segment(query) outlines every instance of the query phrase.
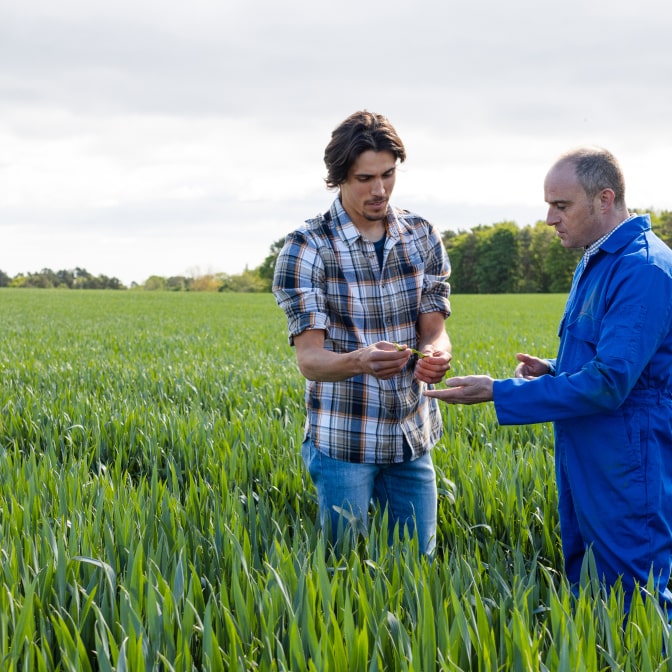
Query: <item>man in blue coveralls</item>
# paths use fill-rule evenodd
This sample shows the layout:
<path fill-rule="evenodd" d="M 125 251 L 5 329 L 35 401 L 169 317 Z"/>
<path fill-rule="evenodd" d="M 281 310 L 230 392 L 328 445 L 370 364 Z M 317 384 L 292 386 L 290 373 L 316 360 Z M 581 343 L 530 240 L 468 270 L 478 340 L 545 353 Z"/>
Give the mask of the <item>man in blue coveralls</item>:
<path fill-rule="evenodd" d="M 555 462 L 563 552 L 567 577 L 578 585 L 585 550 L 591 547 L 600 577 L 612 586 L 621 577 L 628 609 L 635 586 L 645 587 L 651 572 L 662 603 L 672 615 L 670 580 L 672 565 L 672 251 L 651 230 L 649 215 L 630 215 L 625 204 L 623 175 L 614 155 L 600 148 L 579 148 L 561 156 L 547 174 L 544 186 L 548 206 L 547 225 L 555 227 L 564 247 L 584 249 L 559 328 L 560 344 L 556 359 L 542 359 L 519 352 L 514 378 L 495 380 L 482 374 L 447 379 L 447 389 L 425 391 L 426 395 L 451 403 L 470 404 L 493 401 L 500 424 L 522 424 L 555 421 Z"/>

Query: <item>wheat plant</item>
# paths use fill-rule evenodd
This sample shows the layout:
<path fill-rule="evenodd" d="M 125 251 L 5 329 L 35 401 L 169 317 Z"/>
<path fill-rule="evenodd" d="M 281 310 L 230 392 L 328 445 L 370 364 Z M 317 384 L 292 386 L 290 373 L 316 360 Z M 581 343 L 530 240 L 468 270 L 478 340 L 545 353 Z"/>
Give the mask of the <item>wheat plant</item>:
<path fill-rule="evenodd" d="M 589 555 L 581 594 L 574 598 L 562 574 L 550 425 L 499 428 L 492 407 L 442 407 L 446 433 L 434 453 L 440 494 L 437 554 L 433 561 L 421 557 L 413 541 L 386 538 L 385 511 L 374 510 L 370 536 L 355 538 L 338 556 L 330 552 L 316 523 L 316 498 L 299 456 L 304 415 L 303 383 L 287 340 L 284 317 L 270 295 L 22 290 L 0 290 L 0 670 L 248 670 L 391 671 L 474 670 L 671 670 L 669 631 L 654 595 L 644 587 L 626 621 L 620 589 L 608 591 L 595 580 Z M 455 296 L 448 325 L 454 345 L 454 372 L 510 375 L 517 350 L 552 355 L 564 296 Z"/>

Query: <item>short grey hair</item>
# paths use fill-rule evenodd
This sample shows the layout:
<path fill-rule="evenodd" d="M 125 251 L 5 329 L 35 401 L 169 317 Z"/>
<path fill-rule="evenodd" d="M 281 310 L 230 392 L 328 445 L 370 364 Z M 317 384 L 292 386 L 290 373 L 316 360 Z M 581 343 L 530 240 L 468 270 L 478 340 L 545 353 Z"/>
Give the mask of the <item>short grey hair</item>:
<path fill-rule="evenodd" d="M 593 198 L 603 189 L 607 188 L 613 191 L 615 196 L 614 203 L 617 207 L 625 206 L 625 183 L 622 171 L 618 162 L 614 155 L 606 149 L 599 147 L 581 147 L 566 152 L 557 160 L 556 164 L 567 163 L 574 166 L 579 183 L 589 198 Z"/>

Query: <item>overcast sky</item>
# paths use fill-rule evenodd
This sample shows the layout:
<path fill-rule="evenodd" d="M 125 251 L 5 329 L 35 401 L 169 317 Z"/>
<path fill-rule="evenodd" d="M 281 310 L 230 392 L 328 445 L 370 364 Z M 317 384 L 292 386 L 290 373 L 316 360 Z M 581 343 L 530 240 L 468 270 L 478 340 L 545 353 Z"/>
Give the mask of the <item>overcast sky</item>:
<path fill-rule="evenodd" d="M 323 152 L 332 131 L 349 113 L 362 108 L 385 114 L 400 133 L 409 154 L 398 175 L 393 203 L 424 215 L 442 231 L 512 220 L 523 226 L 544 218 L 543 177 L 558 153 L 582 143 L 605 145 L 617 155 L 625 172 L 629 207 L 672 210 L 672 3 L 668 0 L 509 0 L 389 0 L 385 2 L 300 0 L 161 0 L 4 0 L 0 5 L 0 270 L 9 274 L 79 268 L 140 284 L 151 275 L 196 275 L 209 272 L 237 273 L 262 263 L 272 243 L 330 204 L 335 194 L 324 186 Z"/>

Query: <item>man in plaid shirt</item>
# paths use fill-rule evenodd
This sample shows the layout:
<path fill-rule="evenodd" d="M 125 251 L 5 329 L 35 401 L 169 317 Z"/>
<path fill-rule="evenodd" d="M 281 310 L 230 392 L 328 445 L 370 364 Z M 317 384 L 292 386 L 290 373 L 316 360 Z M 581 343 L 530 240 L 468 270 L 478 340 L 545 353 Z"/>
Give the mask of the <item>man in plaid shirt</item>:
<path fill-rule="evenodd" d="M 389 202 L 395 183 L 397 165 L 407 157 L 401 139 L 385 117 L 362 110 L 351 115 L 335 129 L 325 152 L 328 187 L 339 191 L 329 210 L 288 235 L 276 263 L 273 292 L 288 319 L 289 343 L 295 347 L 299 369 L 306 378 L 307 420 L 302 455 L 317 490 L 321 523 L 336 542 L 348 522 L 367 530 L 367 512 L 372 499 L 387 509 L 390 536 L 397 523 L 401 534 L 416 534 L 421 552 L 431 554 L 435 545 L 437 510 L 436 478 L 430 451 L 442 434 L 442 421 L 436 400 L 424 396 L 423 389 L 441 381 L 451 365 L 451 346 L 444 322 L 450 314 L 449 262 L 438 232 L 429 222 L 410 212 L 392 207 Z"/>

